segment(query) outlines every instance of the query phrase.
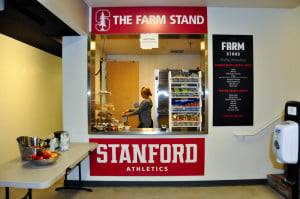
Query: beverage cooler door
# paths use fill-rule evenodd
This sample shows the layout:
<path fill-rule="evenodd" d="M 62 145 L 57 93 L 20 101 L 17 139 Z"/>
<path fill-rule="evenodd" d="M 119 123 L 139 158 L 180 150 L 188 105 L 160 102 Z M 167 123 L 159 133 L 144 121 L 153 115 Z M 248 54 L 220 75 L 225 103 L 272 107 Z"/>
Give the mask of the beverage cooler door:
<path fill-rule="evenodd" d="M 154 120 L 155 128 L 161 128 L 162 125 L 166 125 L 167 129 L 169 126 L 169 121 L 168 117 L 169 113 L 169 100 L 168 81 L 168 70 L 155 70 L 155 113 Z"/>

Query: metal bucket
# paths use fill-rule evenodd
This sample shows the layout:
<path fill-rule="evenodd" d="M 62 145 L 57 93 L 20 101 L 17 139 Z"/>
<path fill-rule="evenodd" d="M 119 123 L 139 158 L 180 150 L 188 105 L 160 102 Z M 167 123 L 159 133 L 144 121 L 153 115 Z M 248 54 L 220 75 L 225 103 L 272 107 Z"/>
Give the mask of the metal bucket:
<path fill-rule="evenodd" d="M 40 151 L 42 146 L 43 148 L 45 144 L 45 141 L 41 139 L 36 137 L 24 136 L 19 136 L 17 139 L 17 140 L 19 147 L 20 154 L 23 161 L 27 161 L 30 160 L 32 154 L 38 153 L 37 152 L 39 149 Z"/>

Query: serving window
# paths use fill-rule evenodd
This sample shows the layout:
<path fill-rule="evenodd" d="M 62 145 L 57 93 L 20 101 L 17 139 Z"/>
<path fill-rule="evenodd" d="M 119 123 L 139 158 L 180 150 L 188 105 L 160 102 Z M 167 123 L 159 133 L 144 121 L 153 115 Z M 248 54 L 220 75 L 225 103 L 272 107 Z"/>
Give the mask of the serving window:
<path fill-rule="evenodd" d="M 89 103 L 89 133 L 93 134 L 109 132 L 123 132 L 124 126 L 130 126 L 134 130 L 138 125 L 138 116 L 126 118 L 122 116 L 124 111 L 130 108 L 137 106 L 142 99 L 140 95 L 140 90 L 143 86 L 147 86 L 151 89 L 153 96 L 151 97 L 153 102 L 152 117 L 155 129 L 167 128 L 169 133 L 176 132 L 207 134 L 208 105 L 207 84 L 207 34 L 158 34 L 158 48 L 148 49 L 140 49 L 140 35 L 135 34 L 127 35 L 90 35 L 90 45 L 88 62 L 88 79 L 89 91 L 88 95 Z"/>

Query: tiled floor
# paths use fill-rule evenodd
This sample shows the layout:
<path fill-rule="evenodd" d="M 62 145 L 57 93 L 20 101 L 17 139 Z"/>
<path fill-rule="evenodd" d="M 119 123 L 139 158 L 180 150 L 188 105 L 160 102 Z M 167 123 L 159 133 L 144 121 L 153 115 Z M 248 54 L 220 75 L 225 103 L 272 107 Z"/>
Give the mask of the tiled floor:
<path fill-rule="evenodd" d="M 240 186 L 221 186 L 199 187 L 91 187 L 94 192 L 67 190 L 55 191 L 55 188 L 63 185 L 63 181 L 61 180 L 50 188 L 45 190 L 38 190 L 34 189 L 32 193 L 33 199 L 104 199 L 284 199 L 279 195 L 270 188 L 270 187 L 262 185 Z M 11 188 L 10 191 L 10 199 L 21 199 L 26 194 L 27 190 Z M 5 189 L 0 187 L 0 198 L 5 198 Z"/>

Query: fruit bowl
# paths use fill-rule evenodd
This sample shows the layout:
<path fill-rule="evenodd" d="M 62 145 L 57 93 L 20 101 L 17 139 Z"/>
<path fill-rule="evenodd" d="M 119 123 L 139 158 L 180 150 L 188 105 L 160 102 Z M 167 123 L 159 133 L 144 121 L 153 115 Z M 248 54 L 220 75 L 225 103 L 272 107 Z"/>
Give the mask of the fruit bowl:
<path fill-rule="evenodd" d="M 45 150 L 48 148 L 45 143 L 45 141 L 41 139 L 36 137 L 24 136 L 19 136 L 17 139 L 17 140 L 19 147 L 20 154 L 23 161 L 29 161 L 32 154 L 36 154 L 39 150 Z"/>
<path fill-rule="evenodd" d="M 33 154 L 31 158 L 31 160 L 34 164 L 44 166 L 42 165 L 47 165 L 54 164 L 57 160 L 59 158 L 59 154 L 56 152 L 52 152 L 53 155 L 49 157 L 40 156 L 36 156 L 36 154 Z"/>
<path fill-rule="evenodd" d="M 35 159 L 31 159 L 34 164 L 44 166 L 42 165 L 47 165 L 55 163 L 58 158 L 57 156 L 56 158 L 42 159 L 41 160 Z"/>

